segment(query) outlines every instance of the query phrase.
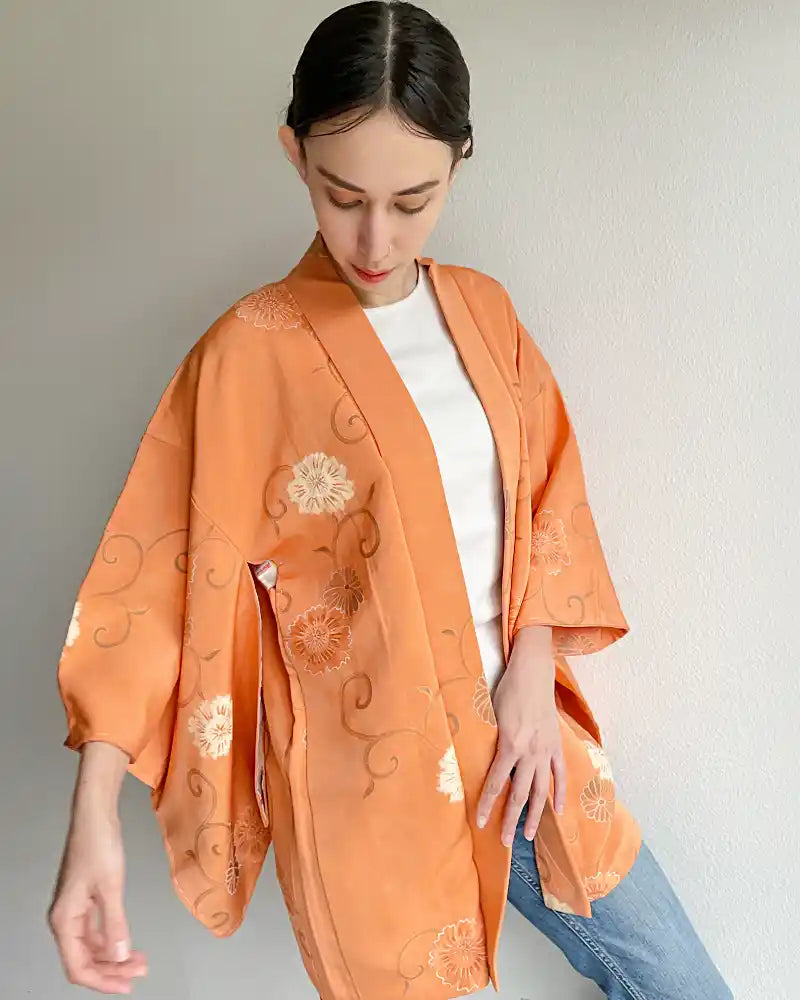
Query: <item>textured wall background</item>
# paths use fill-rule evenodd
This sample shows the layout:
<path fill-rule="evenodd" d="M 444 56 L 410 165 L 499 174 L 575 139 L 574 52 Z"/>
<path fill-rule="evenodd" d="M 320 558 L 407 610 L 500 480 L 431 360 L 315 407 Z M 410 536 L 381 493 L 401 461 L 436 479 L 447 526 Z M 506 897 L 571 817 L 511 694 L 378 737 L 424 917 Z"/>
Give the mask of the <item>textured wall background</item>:
<path fill-rule="evenodd" d="M 562 2 L 439 0 L 431 5 L 459 37 L 473 73 L 476 155 L 462 172 L 430 254 L 486 270 L 504 282 L 556 371 L 579 434 L 594 511 L 632 633 L 621 645 L 577 665 L 601 720 L 623 796 L 740 1000 L 797 997 L 800 973 L 793 931 L 793 899 L 800 885 L 795 836 L 800 814 L 796 784 L 798 528 L 798 304 L 800 140 L 800 7 L 792 0 L 602 0 Z M 332 5 L 165 0 L 157 5 L 4 1 L 0 6 L 2 297 L 2 637 L 0 763 L 3 773 L 1 966 L 7 999 L 71 997 L 43 921 L 63 837 L 75 760 L 59 747 L 64 725 L 53 675 L 74 596 L 153 407 L 178 361 L 209 324 L 240 294 L 286 272 L 314 233 L 310 209 L 274 138 L 295 61 L 307 36 Z M 130 780 L 122 798 L 130 874 L 128 902 L 136 943 L 150 954 L 152 972 L 139 997 L 213 1000 L 232 982 L 236 997 L 311 997 L 270 866 L 244 928 L 232 940 L 214 944 L 173 897 L 145 790 Z M 596 997 L 553 948 L 510 910 L 502 945 L 503 1000 Z"/>

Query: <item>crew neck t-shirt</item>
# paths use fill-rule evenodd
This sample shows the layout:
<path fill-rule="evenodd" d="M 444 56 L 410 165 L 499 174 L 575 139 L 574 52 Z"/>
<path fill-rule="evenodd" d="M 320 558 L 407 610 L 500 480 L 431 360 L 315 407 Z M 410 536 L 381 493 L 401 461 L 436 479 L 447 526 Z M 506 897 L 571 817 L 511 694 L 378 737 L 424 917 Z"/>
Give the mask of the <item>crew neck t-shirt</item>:
<path fill-rule="evenodd" d="M 417 285 L 403 300 L 363 310 L 408 390 L 426 426 L 434 448 L 458 550 L 487 683 L 492 691 L 504 668 L 501 611 L 501 587 L 503 540 L 503 511 L 502 480 L 494 438 L 480 399 L 473 387 L 448 328 L 426 268 L 419 265 Z"/>

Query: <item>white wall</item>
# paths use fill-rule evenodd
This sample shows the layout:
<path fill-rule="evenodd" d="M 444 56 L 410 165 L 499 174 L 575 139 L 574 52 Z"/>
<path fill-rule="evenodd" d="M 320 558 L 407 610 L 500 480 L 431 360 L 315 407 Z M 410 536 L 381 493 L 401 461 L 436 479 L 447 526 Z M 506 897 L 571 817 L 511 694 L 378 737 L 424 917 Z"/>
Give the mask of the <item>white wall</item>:
<path fill-rule="evenodd" d="M 798 304 L 800 140 L 800 8 L 795 0 L 570 0 L 564 3 L 439 0 L 431 7 L 453 27 L 473 71 L 476 146 L 429 252 L 441 260 L 471 264 L 502 279 L 557 372 L 579 433 L 594 510 L 632 632 L 624 642 L 578 666 L 604 727 L 621 789 L 739 1000 L 797 997 L 800 977 L 791 907 L 800 885 L 794 833 L 800 818 L 796 780 L 798 529 Z M 5 0 L 0 8 L 1 331 L 2 627 L 0 758 L 3 786 L 0 961 L 5 999 L 70 997 L 43 920 L 63 836 L 75 758 L 60 747 L 64 727 L 54 668 L 75 593 L 154 404 L 183 353 L 236 296 L 286 272 L 314 233 L 310 210 L 273 137 L 294 63 L 310 30 L 331 8 L 329 1 L 216 3 L 182 0 L 144 4 Z M 122 798 L 130 872 L 129 907 L 137 944 L 150 955 L 152 972 L 139 997 L 213 1000 L 232 982 L 235 997 L 311 998 L 270 867 L 242 931 L 216 944 L 174 898 L 144 788 L 130 781 Z M 502 947 L 503 1000 L 587 1000 L 600 994 L 574 974 L 559 954 L 510 910 Z"/>

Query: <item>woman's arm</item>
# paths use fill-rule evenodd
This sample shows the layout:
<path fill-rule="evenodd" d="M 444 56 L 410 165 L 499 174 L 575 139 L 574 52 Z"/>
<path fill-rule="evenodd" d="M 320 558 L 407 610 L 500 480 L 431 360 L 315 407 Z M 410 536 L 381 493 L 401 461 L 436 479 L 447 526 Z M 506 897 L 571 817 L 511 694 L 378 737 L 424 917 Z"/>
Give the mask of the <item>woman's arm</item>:
<path fill-rule="evenodd" d="M 118 815 L 118 798 L 129 761 L 128 754 L 108 743 L 90 742 L 83 745 L 73 798 L 68 835 L 48 919 L 69 981 L 105 993 L 130 993 L 133 978 L 146 974 L 146 962 L 143 954 L 131 951 L 129 930 L 123 903 L 125 871 L 123 846 Z"/>

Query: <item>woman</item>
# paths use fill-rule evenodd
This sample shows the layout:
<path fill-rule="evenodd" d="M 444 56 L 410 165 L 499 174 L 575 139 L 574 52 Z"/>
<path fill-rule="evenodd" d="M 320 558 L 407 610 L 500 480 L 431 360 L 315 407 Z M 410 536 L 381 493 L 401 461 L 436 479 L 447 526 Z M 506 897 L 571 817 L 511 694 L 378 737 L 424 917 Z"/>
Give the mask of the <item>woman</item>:
<path fill-rule="evenodd" d="M 468 72 L 454 38 L 436 19 L 410 4 L 369 2 L 338 10 L 315 30 L 300 59 L 281 143 L 309 191 L 319 230 L 307 252 L 287 277 L 246 294 L 217 320 L 184 360 L 159 403 L 80 592 L 60 662 L 59 679 L 69 721 L 68 745 L 82 751 L 71 824 L 50 916 L 69 979 L 104 992 L 129 992 L 146 959 L 131 947 L 122 899 L 123 851 L 115 806 L 126 769 L 151 785 L 177 891 L 199 920 L 217 934 L 230 934 L 241 920 L 269 844 L 306 969 L 322 998 L 447 998 L 497 983 L 496 952 L 506 897 L 611 998 L 713 1000 L 730 995 L 615 791 L 597 726 L 564 657 L 604 648 L 628 632 L 593 525 L 574 434 L 553 374 L 498 283 L 474 270 L 442 266 L 421 254 L 462 162 L 472 154 Z"/>

